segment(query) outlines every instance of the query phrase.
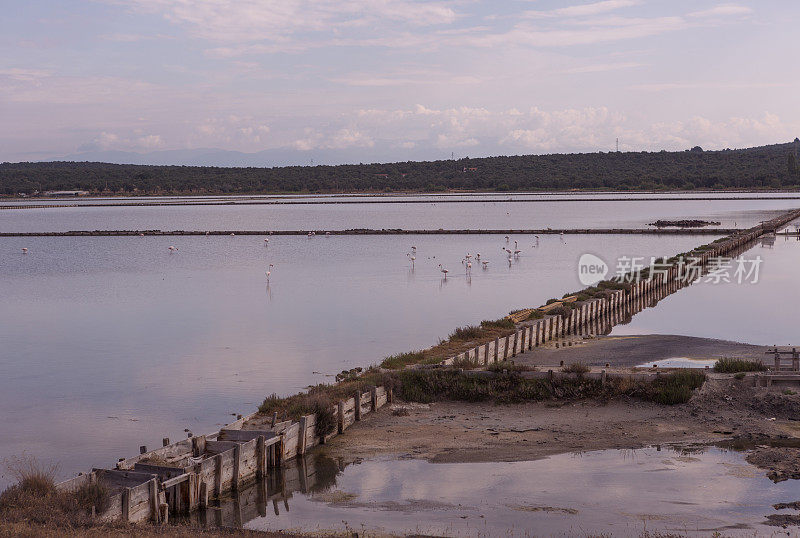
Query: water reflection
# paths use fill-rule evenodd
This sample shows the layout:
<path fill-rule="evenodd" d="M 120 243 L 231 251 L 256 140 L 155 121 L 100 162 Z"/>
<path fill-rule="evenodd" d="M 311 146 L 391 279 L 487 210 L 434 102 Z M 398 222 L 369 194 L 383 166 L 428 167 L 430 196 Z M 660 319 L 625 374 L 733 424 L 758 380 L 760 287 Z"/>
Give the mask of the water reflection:
<path fill-rule="evenodd" d="M 757 283 L 737 283 L 736 279 L 713 281 L 703 280 L 694 284 L 691 288 L 671 296 L 655 309 L 649 309 L 636 316 L 629 324 L 615 327 L 611 334 L 615 336 L 648 334 L 679 335 L 721 339 L 758 345 L 798 345 L 796 326 L 796 305 L 800 303 L 800 288 L 797 284 L 796 268 L 800 266 L 800 245 L 796 236 L 764 236 L 754 248 L 742 255 L 747 260 L 761 259 Z"/>
<path fill-rule="evenodd" d="M 746 463 L 743 453 L 696 445 L 654 447 L 636 450 L 609 450 L 557 455 L 542 460 L 518 462 L 435 464 L 419 460 L 374 460 L 346 462 L 321 455 L 307 457 L 262 482 L 245 489 L 204 513 L 190 515 L 193 520 L 207 525 L 241 527 L 260 530 L 290 529 L 302 532 L 341 532 L 452 535 L 528 535 L 533 528 L 537 534 L 599 532 L 629 535 L 642 532 L 680 530 L 682 534 L 706 534 L 721 530 L 726 535 L 771 533 L 764 516 L 775 513 L 772 504 L 800 499 L 800 484 L 796 480 L 774 484 L 759 470 Z"/>
<path fill-rule="evenodd" d="M 783 210 L 797 207 L 798 200 L 775 200 L 763 195 L 756 200 L 723 199 L 719 200 L 691 200 L 692 196 L 677 195 L 673 199 L 637 201 L 633 195 L 630 201 L 602 201 L 620 196 L 587 195 L 577 198 L 565 196 L 554 199 L 548 196 L 530 195 L 512 198 L 544 201 L 532 203 L 509 202 L 509 196 L 465 196 L 464 199 L 481 201 L 433 205 L 412 203 L 382 203 L 381 198 L 371 198 L 367 204 L 216 205 L 125 206 L 66 207 L 18 210 L 0 210 L 0 231 L 12 232 L 127 229 L 148 230 L 340 230 L 354 228 L 454 229 L 485 228 L 493 229 L 596 228 L 647 228 L 649 223 L 659 218 L 672 220 L 697 219 L 719 221 L 722 228 L 749 227 L 776 216 Z M 393 197 L 397 201 L 411 201 L 420 197 Z"/>

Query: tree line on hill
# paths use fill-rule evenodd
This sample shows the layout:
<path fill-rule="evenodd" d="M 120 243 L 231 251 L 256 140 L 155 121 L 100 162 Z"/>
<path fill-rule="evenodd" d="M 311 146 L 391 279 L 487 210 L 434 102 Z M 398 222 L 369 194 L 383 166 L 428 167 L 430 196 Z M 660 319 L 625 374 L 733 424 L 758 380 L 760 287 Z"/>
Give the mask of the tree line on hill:
<path fill-rule="evenodd" d="M 790 143 L 735 150 L 705 151 L 698 147 L 679 152 L 624 152 L 507 156 L 434 161 L 324 166 L 294 166 L 270 168 L 255 168 L 132 165 L 89 162 L 29 162 L 0 164 L 0 195 L 11 196 L 61 190 L 83 190 L 91 193 L 124 194 L 218 194 L 364 192 L 473 190 L 478 191 L 523 191 L 585 189 L 631 190 L 684 189 L 771 189 L 800 187 L 800 139 Z"/>

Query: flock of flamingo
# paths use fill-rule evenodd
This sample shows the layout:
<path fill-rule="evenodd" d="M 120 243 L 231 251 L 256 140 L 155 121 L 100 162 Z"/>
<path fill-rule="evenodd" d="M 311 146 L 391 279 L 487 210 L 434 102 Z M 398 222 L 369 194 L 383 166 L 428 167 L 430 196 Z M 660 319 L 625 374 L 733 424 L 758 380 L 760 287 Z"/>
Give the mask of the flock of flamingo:
<path fill-rule="evenodd" d="M 517 240 L 514 240 L 514 248 L 513 250 L 504 245 L 500 247 L 507 255 L 507 260 L 510 268 L 514 259 L 518 259 L 522 252 L 520 248 Z M 468 252 L 461 261 L 467 275 L 471 275 L 472 267 L 472 254 Z M 412 271 L 415 267 L 417 247 L 412 245 L 411 252 L 406 254 L 411 264 Z M 483 270 L 487 270 L 490 262 L 481 258 L 481 253 L 476 253 L 475 257 L 475 261 L 481 264 Z M 440 263 L 438 267 L 445 280 L 450 271 Z M 269 283 L 274 264 L 269 264 L 266 274 L 267 283 Z M 171 255 L 179 250 L 177 246 L 171 245 L 167 247 Z M 540 241 L 539 236 L 535 235 L 535 243 L 532 248 L 539 248 Z M 21 248 L 23 254 L 28 254 L 29 250 L 26 246 Z M 308 238 L 315 237 L 316 232 L 308 232 Z M 269 238 L 265 238 L 264 242 L 265 248 L 269 246 Z M 510 245 L 510 236 L 505 236 L 506 245 Z M 563 244 L 567 244 L 561 231 L 560 237 Z M 325 236 L 331 236 L 330 232 L 326 232 Z"/>

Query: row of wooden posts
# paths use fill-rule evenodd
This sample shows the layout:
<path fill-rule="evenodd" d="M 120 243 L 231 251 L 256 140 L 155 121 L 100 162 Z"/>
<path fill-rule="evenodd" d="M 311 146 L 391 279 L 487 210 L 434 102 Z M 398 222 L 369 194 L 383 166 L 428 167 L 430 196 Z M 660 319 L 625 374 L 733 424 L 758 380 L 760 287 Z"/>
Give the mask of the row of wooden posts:
<path fill-rule="evenodd" d="M 628 290 L 610 290 L 605 298 L 592 298 L 571 309 L 568 317 L 551 315 L 526 323 L 510 335 L 475 347 L 444 360 L 442 365 L 452 365 L 467 362 L 485 365 L 506 360 L 522 352 L 552 341 L 558 341 L 572 335 L 602 334 L 618 323 L 626 320 L 649 305 L 691 283 L 684 279 L 678 264 L 672 264 L 668 267 L 660 268 L 657 276 L 631 283 Z M 773 232 L 795 219 L 800 218 L 800 210 L 795 210 L 713 244 L 707 249 L 697 254 L 697 265 L 706 270 L 713 268 L 709 264 L 714 258 L 735 256 L 747 249 L 752 242 L 765 233 Z"/>
<path fill-rule="evenodd" d="M 240 489 L 243 485 L 254 481 L 275 479 L 286 462 L 307 453 L 311 448 L 341 433 L 364 416 L 381 408 L 391 401 L 392 392 L 383 387 L 377 387 L 332 405 L 331 410 L 337 425 L 336 430 L 324 436 L 318 435 L 315 414 L 303 416 L 297 421 L 274 422 L 263 425 L 252 425 L 258 413 L 243 417 L 210 435 L 194 436 L 172 444 L 165 438 L 163 447 L 150 451 L 145 448 L 139 456 L 119 460 L 115 469 L 95 469 L 58 485 L 62 491 L 73 491 L 87 484 L 102 483 L 111 493 L 107 509 L 95 515 L 102 520 L 135 522 L 146 521 L 163 522 L 168 520 L 170 514 L 186 513 L 207 507 L 210 500 Z"/>
<path fill-rule="evenodd" d="M 337 424 L 336 431 L 321 437 L 317 432 L 315 415 L 307 415 L 293 421 L 257 423 L 258 413 L 242 417 L 213 434 L 193 437 L 174 443 L 165 438 L 162 447 L 151 451 L 142 446 L 140 455 L 118 461 L 116 469 L 95 469 L 58 485 L 61 490 L 70 491 L 89 484 L 102 483 L 111 493 L 108 507 L 96 516 L 102 520 L 135 522 L 146 521 L 165 522 L 171 514 L 185 513 L 206 507 L 210 500 L 239 489 L 246 483 L 258 480 L 273 480 L 286 462 L 304 454 L 313 447 L 344 431 L 363 416 L 379 409 L 391 401 L 391 390 L 378 387 L 332 405 L 331 410 Z M 633 283 L 630 290 L 613 290 L 606 298 L 588 300 L 570 312 L 570 317 L 548 316 L 523 326 L 511 335 L 476 347 L 446 360 L 445 365 L 467 360 L 488 363 L 506 360 L 525 350 L 568 335 L 583 334 L 620 322 L 683 285 L 678 278 L 678 268 L 672 265 L 661 278 Z M 766 231 L 771 232 L 800 216 L 799 209 L 716 243 L 698 256 L 703 266 L 712 258 L 741 251 Z"/>

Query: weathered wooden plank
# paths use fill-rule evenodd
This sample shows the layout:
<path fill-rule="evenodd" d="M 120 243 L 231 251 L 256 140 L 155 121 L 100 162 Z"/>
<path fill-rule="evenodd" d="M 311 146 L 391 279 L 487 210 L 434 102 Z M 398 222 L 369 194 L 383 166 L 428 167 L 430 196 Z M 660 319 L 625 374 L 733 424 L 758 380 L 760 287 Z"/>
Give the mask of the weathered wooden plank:
<path fill-rule="evenodd" d="M 224 441 L 245 442 L 250 441 L 259 437 L 264 437 L 266 441 L 278 442 L 278 435 L 275 431 L 269 430 L 237 430 L 221 429 L 218 439 L 220 441 Z"/>

